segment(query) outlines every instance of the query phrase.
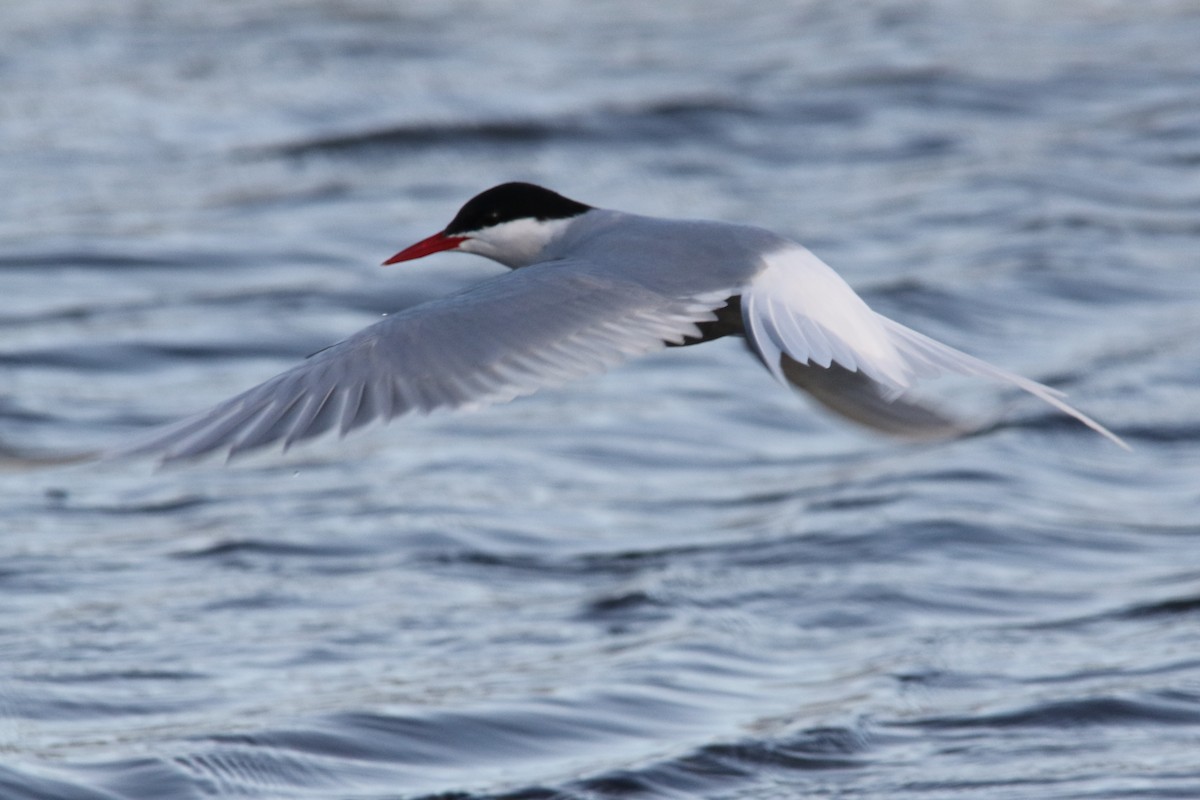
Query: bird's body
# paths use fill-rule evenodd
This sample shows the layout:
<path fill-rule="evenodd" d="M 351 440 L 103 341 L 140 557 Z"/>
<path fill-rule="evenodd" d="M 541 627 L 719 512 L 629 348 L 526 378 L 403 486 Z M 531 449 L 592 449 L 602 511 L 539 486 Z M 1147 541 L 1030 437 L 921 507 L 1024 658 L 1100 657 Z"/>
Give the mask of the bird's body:
<path fill-rule="evenodd" d="M 537 186 L 513 182 L 489 189 L 468 202 L 444 230 L 392 257 L 390 264 L 449 249 L 478 254 L 508 266 L 512 271 L 388 317 L 255 388 L 122 450 L 121 454 L 157 454 L 167 461 L 222 450 L 232 454 L 282 441 L 285 447 L 335 428 L 343 434 L 375 419 L 505 401 L 582 375 L 599 372 L 626 359 L 667 346 L 687 345 L 728 335 L 744 335 L 756 355 L 782 381 L 805 391 L 833 411 L 867 426 L 899 435 L 928 436 L 962 431 L 960 424 L 936 411 L 902 397 L 917 379 L 949 371 L 1015 384 L 1121 444 L 1108 430 L 1063 402 L 1058 392 L 949 348 L 872 311 L 835 272 L 800 245 L 764 229 L 727 223 L 661 219 L 590 207 Z"/>

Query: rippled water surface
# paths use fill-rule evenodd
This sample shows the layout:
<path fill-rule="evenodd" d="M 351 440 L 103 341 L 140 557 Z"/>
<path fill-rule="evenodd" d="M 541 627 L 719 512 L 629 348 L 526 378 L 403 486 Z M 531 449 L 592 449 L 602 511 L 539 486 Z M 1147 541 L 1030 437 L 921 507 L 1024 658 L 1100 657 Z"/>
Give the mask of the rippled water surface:
<path fill-rule="evenodd" d="M 1200 764 L 1200 15 L 1194 2 L 542 3 L 479 0 L 173 3 L 8 0 L 0 10 L 0 479 L 0 798 L 387 798 L 1200 797 Z M 447 255 L 383 271 L 379 261 L 442 226 L 475 191 L 507 179 L 535 180 L 590 203 L 656 214 L 756 222 L 805 241 L 890 316 L 1060 389 L 1131 441 L 1129 455 L 1036 402 L 965 382 L 930 389 L 963 412 L 1003 421 L 961 441 L 910 446 L 849 430 L 778 386 L 734 341 L 663 353 L 594 379 L 478 413 L 411 419 L 340 442 L 161 471 L 146 463 L 54 464 L 56 457 L 107 446 L 253 384 L 385 314 L 496 273 L 487 261 Z"/>

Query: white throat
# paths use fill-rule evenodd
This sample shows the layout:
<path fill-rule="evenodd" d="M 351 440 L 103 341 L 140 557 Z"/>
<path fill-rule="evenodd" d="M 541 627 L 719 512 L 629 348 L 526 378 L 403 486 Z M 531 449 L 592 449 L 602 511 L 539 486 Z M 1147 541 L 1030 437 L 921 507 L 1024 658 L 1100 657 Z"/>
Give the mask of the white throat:
<path fill-rule="evenodd" d="M 569 226 L 577 217 L 563 219 L 541 220 L 527 218 L 501 223 L 467 235 L 467 239 L 458 247 L 458 251 L 481 255 L 514 269 L 536 263 L 548 246 L 560 238 Z"/>

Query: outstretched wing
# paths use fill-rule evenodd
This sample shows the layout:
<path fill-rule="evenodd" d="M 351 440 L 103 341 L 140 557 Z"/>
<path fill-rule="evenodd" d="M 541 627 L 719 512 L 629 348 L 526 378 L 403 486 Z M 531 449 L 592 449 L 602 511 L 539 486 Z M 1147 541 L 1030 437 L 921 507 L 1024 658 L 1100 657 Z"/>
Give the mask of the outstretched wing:
<path fill-rule="evenodd" d="M 875 312 L 830 268 L 802 246 L 794 245 L 768 254 L 765 267 L 742 292 L 742 309 L 746 334 L 761 359 L 780 381 L 811 390 L 784 372 L 788 360 L 823 368 L 834 366 L 863 375 L 876 385 L 844 380 L 834 372 L 829 380 L 822 378 L 816 396 L 824 404 L 836 409 L 840 393 L 848 404 L 866 398 L 872 407 L 863 406 L 856 414 L 867 417 L 864 423 L 878 428 L 873 419 L 893 428 L 903 422 L 907 412 L 883 420 L 879 400 L 896 400 L 919 379 L 949 373 L 980 377 L 1016 386 L 1069 415 L 1124 448 L 1129 448 L 1120 438 L 1088 416 L 1063 401 L 1063 393 L 940 343 Z M 913 417 L 913 428 L 936 427 L 934 417 L 918 421 L 919 414 Z"/>
<path fill-rule="evenodd" d="M 231 455 L 282 441 L 284 448 L 334 429 L 343 434 L 375 420 L 385 420 L 408 413 L 476 406 L 501 402 L 585 375 L 601 372 L 625 360 L 698 334 L 696 323 L 714 319 L 713 309 L 722 305 L 728 293 L 686 298 L 667 297 L 581 261 L 561 260 L 528 266 L 481 283 L 465 291 L 425 303 L 395 314 L 310 357 L 307 361 L 219 405 L 108 454 L 112 457 L 155 454 L 165 462 L 225 450 Z"/>

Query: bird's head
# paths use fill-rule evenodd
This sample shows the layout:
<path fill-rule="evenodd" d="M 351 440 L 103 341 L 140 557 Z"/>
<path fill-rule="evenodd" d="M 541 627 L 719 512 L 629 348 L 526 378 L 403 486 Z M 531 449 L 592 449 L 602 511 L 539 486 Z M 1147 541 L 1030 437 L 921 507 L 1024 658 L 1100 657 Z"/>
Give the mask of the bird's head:
<path fill-rule="evenodd" d="M 570 221 L 591 209 L 588 205 L 572 200 L 545 188 L 528 183 L 512 182 L 496 186 L 477 195 L 465 204 L 445 229 L 403 250 L 383 263 L 388 265 L 419 258 L 438 252 L 453 250 L 481 255 L 511 268 L 516 268 L 535 263 L 547 245 L 561 235 Z"/>

